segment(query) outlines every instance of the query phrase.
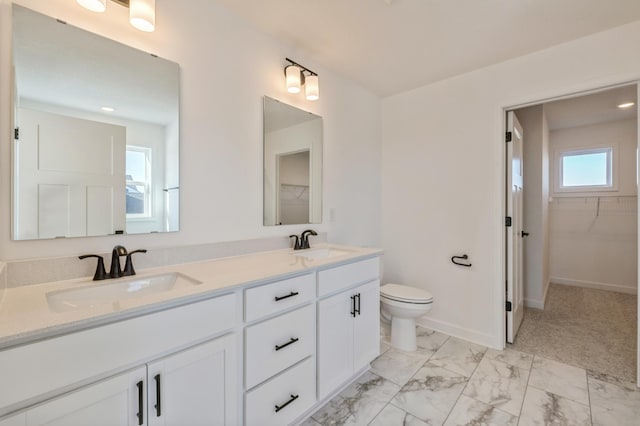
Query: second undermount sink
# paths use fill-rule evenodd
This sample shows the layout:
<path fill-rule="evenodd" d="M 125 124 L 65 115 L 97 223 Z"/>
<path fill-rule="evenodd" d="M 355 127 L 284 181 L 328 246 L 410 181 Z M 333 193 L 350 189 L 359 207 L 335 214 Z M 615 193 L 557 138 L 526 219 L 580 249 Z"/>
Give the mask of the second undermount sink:
<path fill-rule="evenodd" d="M 342 249 L 331 247 L 323 247 L 317 248 L 304 249 L 291 252 L 295 256 L 316 259 L 330 258 L 332 257 L 344 255 L 350 253 L 350 251 Z"/>
<path fill-rule="evenodd" d="M 124 300 L 133 299 L 145 296 L 167 292 L 179 286 L 201 284 L 201 282 L 179 273 L 168 273 L 148 276 L 125 278 L 105 281 L 97 284 L 75 288 L 53 291 L 46 294 L 47 301 L 50 309 L 55 312 L 65 312 Z"/>

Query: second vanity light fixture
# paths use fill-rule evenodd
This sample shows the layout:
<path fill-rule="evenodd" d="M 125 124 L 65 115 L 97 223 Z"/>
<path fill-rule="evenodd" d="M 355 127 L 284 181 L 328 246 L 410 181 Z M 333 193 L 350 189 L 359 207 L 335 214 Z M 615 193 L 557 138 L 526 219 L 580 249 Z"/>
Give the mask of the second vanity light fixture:
<path fill-rule="evenodd" d="M 155 0 L 110 0 L 121 5 L 129 8 L 130 20 L 131 25 L 142 31 L 149 32 L 153 32 L 155 28 Z M 107 0 L 77 0 L 77 3 L 89 10 L 96 12 L 103 12 L 106 10 Z"/>
<path fill-rule="evenodd" d="M 318 74 L 295 62 L 288 58 L 284 58 L 290 63 L 284 68 L 287 90 L 290 93 L 300 93 L 303 85 L 305 88 L 305 95 L 307 100 L 315 101 L 319 99 L 319 87 Z"/>

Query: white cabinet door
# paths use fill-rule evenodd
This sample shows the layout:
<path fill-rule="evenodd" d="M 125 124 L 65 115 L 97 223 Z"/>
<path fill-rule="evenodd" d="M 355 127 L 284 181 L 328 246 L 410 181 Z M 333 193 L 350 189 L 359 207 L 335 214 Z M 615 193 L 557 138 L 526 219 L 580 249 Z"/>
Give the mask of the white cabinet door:
<path fill-rule="evenodd" d="M 379 281 L 376 280 L 320 301 L 318 305 L 318 379 L 319 399 L 324 398 L 352 377 L 354 373 L 367 366 L 379 353 Z"/>
<path fill-rule="evenodd" d="M 135 370 L 113 377 L 62 396 L 31 409 L 26 412 L 26 426 L 42 425 L 73 426 L 81 426 L 146 425 L 146 397 L 145 393 L 146 381 L 146 370 L 143 366 Z"/>
<path fill-rule="evenodd" d="M 175 426 L 222 425 L 234 425 L 238 423 L 237 415 L 238 407 L 236 336 L 231 334 L 148 364 L 149 395 L 149 425 Z"/>
<path fill-rule="evenodd" d="M 366 366 L 379 355 L 380 345 L 380 333 L 379 329 L 380 325 L 379 314 L 379 293 L 380 289 L 379 280 L 357 287 L 355 290 L 357 297 L 356 301 L 359 313 L 355 317 L 353 322 L 354 326 L 354 372 Z"/>
<path fill-rule="evenodd" d="M 353 371 L 353 326 L 352 305 L 349 292 L 344 292 L 318 302 L 318 389 L 319 393 L 318 398 L 322 399 L 339 386 L 351 376 Z"/>

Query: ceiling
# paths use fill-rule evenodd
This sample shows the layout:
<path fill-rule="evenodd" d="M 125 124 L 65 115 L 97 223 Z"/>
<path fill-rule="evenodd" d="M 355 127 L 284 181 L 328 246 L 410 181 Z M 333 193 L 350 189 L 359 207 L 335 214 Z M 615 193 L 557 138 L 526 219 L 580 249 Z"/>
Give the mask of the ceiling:
<path fill-rule="evenodd" d="M 292 47 L 290 57 L 295 60 L 298 52 L 341 74 L 345 75 L 383 97 L 395 94 L 601 31 L 640 19 L 640 1 L 635 0 L 269 0 L 215 0 L 256 27 Z"/>
<path fill-rule="evenodd" d="M 544 103 L 544 109 L 549 129 L 553 130 L 597 124 L 635 118 L 637 113 L 637 105 L 624 109 L 617 108 L 619 104 L 627 102 L 636 102 L 637 96 L 636 84 L 625 86 L 567 99 Z"/>

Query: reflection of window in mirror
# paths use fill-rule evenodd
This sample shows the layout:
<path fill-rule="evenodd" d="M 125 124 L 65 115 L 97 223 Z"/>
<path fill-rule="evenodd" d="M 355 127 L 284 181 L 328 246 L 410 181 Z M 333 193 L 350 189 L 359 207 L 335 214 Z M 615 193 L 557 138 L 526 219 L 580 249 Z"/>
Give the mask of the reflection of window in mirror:
<path fill-rule="evenodd" d="M 152 174 L 151 169 L 151 149 L 142 147 L 131 146 L 127 146 L 126 155 L 126 210 L 127 218 L 146 218 L 151 217 L 151 178 Z"/>

